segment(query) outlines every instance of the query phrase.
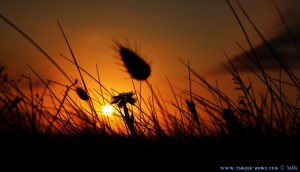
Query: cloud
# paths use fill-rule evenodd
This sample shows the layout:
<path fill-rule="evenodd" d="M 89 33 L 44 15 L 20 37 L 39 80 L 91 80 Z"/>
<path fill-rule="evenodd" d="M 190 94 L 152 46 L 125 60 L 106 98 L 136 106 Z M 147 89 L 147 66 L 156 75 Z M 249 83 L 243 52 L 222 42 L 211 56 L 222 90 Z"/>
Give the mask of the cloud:
<path fill-rule="evenodd" d="M 267 40 L 269 44 L 272 48 L 290 68 L 295 69 L 300 67 L 300 54 L 295 45 L 293 41 L 286 30 L 280 30 L 276 36 L 268 40 Z M 268 71 L 272 71 L 277 70 L 281 67 L 279 63 L 269 49 L 263 42 L 255 47 L 254 46 L 254 50 L 258 58 L 258 59 L 264 70 Z M 233 65 L 237 68 L 239 72 L 249 72 L 249 67 L 253 70 L 260 70 L 257 66 L 249 56 L 249 55 L 253 57 L 253 54 L 250 48 L 249 50 L 243 51 L 239 54 L 234 56 L 230 59 Z M 293 39 L 296 41 L 299 51 L 300 47 L 299 40 L 300 42 L 300 22 L 294 22 L 289 28 L 291 32 Z M 213 74 L 217 74 L 224 73 L 225 69 L 223 65 L 219 65 L 211 70 L 207 73 Z M 227 67 L 231 67 L 227 59 L 223 62 Z M 279 22 L 277 25 L 274 25 L 274 28 L 278 27 Z M 247 63 L 247 66 L 243 65 Z M 231 57 L 230 55 L 227 56 Z"/>

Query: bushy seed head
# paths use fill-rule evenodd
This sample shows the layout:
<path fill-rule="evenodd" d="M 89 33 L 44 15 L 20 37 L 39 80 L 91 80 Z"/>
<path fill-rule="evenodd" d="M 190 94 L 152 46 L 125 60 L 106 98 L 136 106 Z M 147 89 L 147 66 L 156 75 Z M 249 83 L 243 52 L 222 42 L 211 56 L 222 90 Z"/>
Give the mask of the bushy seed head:
<path fill-rule="evenodd" d="M 86 91 L 80 87 L 76 87 L 76 92 L 81 99 L 85 101 L 89 100 L 89 97 Z"/>
<path fill-rule="evenodd" d="M 234 111 L 233 111 L 229 109 L 223 109 L 223 119 L 227 121 L 227 122 L 235 120 Z"/>
<path fill-rule="evenodd" d="M 118 42 L 114 42 L 116 43 L 116 50 L 117 52 L 120 56 L 128 72 L 131 76 L 133 78 L 139 80 L 145 80 L 149 77 L 151 73 L 151 69 L 150 66 L 138 53 L 127 47 Z"/>
<path fill-rule="evenodd" d="M 191 113 L 196 114 L 196 109 L 194 101 L 191 101 L 187 100 L 185 101 L 187 105 L 189 110 L 190 110 Z"/>

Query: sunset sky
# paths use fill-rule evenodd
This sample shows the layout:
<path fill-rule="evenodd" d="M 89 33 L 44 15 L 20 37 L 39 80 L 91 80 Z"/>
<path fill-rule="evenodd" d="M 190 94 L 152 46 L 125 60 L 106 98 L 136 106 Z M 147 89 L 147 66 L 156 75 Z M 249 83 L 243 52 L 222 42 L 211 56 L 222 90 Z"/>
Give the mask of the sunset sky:
<path fill-rule="evenodd" d="M 184 89 L 188 89 L 188 82 L 185 78 L 188 74 L 188 70 L 178 59 L 179 57 L 185 61 L 189 61 L 195 71 L 208 79 L 225 79 L 218 72 L 221 66 L 220 62 L 226 61 L 224 51 L 230 56 L 238 56 L 242 52 L 235 42 L 239 43 L 248 51 L 248 46 L 245 38 L 233 14 L 225 0 L 187 0 L 183 1 L 175 0 L 154 0 L 150 1 L 142 0 L 86 0 L 63 0 L 42 1 L 34 0 L 2 0 L 0 7 L 1 14 L 19 27 L 43 48 L 67 73 L 72 78 L 80 79 L 76 67 L 61 57 L 59 54 L 72 58 L 58 26 L 57 21 L 61 24 L 72 48 L 79 64 L 96 78 L 97 74 L 96 63 L 98 66 L 102 83 L 109 88 L 113 88 L 120 92 L 132 91 L 132 84 L 128 73 L 112 48 L 114 44 L 113 40 L 129 41 L 151 65 L 152 72 L 149 80 L 154 86 L 158 86 L 165 95 L 171 94 L 166 76 L 174 86 Z M 0 64 L 5 66 L 11 77 L 18 77 L 22 74 L 34 76 L 32 72 L 27 65 L 31 66 L 43 79 L 51 79 L 61 83 L 70 84 L 47 58 L 15 30 L 2 20 L 0 24 Z M 263 34 L 269 40 L 276 40 L 279 47 L 287 47 L 280 44 L 283 26 L 271 0 L 250 0 L 240 2 Z M 300 0 L 276 0 L 278 5 L 287 22 L 293 32 L 295 26 L 299 26 L 300 9 Z M 249 30 L 251 41 L 255 46 L 259 46 L 261 42 L 248 24 L 234 1 L 230 1 Z M 300 36 L 299 31 L 294 33 L 296 38 Z M 288 62 L 296 59 L 291 55 L 292 59 L 287 59 Z M 268 64 L 272 66 L 272 62 L 265 59 Z"/>

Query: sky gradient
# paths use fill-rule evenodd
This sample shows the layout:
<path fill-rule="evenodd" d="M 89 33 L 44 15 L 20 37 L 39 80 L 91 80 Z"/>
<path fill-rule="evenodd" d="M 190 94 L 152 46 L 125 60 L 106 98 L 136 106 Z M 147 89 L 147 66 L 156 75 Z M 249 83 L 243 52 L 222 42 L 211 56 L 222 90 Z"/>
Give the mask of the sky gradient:
<path fill-rule="evenodd" d="M 59 21 L 73 50 L 78 63 L 92 75 L 97 76 L 96 64 L 98 67 L 102 83 L 109 88 L 113 88 L 120 92 L 132 91 L 132 84 L 129 76 L 113 48 L 114 44 L 113 40 L 118 40 L 122 42 L 128 40 L 131 44 L 151 65 L 152 72 L 149 81 L 160 88 L 168 96 L 172 95 L 166 77 L 177 87 L 188 90 L 188 83 L 186 79 L 188 71 L 177 58 L 190 62 L 192 68 L 198 73 L 210 79 L 226 79 L 218 73 L 221 67 L 220 63 L 226 61 L 224 51 L 230 56 L 241 56 L 241 49 L 237 46 L 236 41 L 248 50 L 246 40 L 235 18 L 226 1 L 214 0 L 189 0 L 185 1 L 173 0 L 160 1 L 156 0 L 151 1 L 123 0 L 98 1 L 92 0 L 85 1 L 75 0 L 71 1 L 67 0 L 63 1 L 12 0 L 10 1 L 1 1 L 0 10 L 2 15 L 10 20 L 19 27 L 35 41 L 74 79 L 79 77 L 76 67 L 64 59 L 59 54 L 72 58 L 57 23 Z M 27 65 L 29 65 L 44 78 L 54 80 L 61 83 L 68 83 L 63 76 L 37 49 L 6 23 L 1 20 L 0 25 L 0 64 L 5 66 L 12 77 L 17 77 L 23 74 L 30 76 L 34 75 Z M 271 0 L 253 0 L 249 1 L 240 1 L 263 35 L 269 40 L 276 40 L 282 34 L 283 26 Z M 300 13 L 300 2 L 296 0 L 278 0 L 277 3 L 287 22 L 291 26 L 298 26 Z M 245 26 L 249 29 L 249 35 L 253 44 L 259 48 L 261 42 L 245 21 Z M 240 14 L 236 5 L 235 1 L 230 1 Z M 299 38 L 299 33 L 294 34 Z M 292 60 L 297 58 L 293 56 Z"/>

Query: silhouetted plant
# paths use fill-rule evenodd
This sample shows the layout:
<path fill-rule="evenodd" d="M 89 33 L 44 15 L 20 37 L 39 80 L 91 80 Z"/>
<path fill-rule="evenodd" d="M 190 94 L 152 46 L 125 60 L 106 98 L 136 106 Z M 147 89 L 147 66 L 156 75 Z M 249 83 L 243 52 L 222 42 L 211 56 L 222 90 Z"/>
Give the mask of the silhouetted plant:
<path fill-rule="evenodd" d="M 130 116 L 129 111 L 127 106 L 127 102 L 128 103 L 132 105 L 134 105 L 135 104 L 137 100 L 133 97 L 134 95 L 134 93 L 132 92 L 127 92 L 123 93 L 118 94 L 120 95 L 114 96 L 112 98 L 111 104 L 117 104 L 118 107 L 123 108 L 124 112 L 124 117 L 125 123 L 129 129 L 130 132 L 133 137 L 134 137 L 136 133 L 134 125 L 134 117 L 133 112 Z"/>
<path fill-rule="evenodd" d="M 197 126 L 199 129 L 201 135 L 203 134 L 201 129 L 200 122 L 196 109 L 195 102 L 194 104 L 192 93 L 192 86 L 191 81 L 190 70 L 190 66 L 188 61 L 188 68 L 189 78 L 190 94 L 190 100 L 185 100 L 187 106 L 192 115 L 193 118 L 197 125 Z"/>
<path fill-rule="evenodd" d="M 229 131 L 232 136 L 240 138 L 238 137 L 241 137 L 244 133 L 242 132 L 244 132 L 242 127 L 240 123 L 234 114 L 234 111 L 233 111 L 229 109 L 223 109 L 223 119 L 226 121 L 227 127 Z"/>
<path fill-rule="evenodd" d="M 116 47 L 115 49 L 119 55 L 125 66 L 128 72 L 131 76 L 133 78 L 139 80 L 145 80 L 149 77 L 151 73 L 151 69 L 149 64 L 135 51 L 125 46 L 119 42 L 115 41 L 116 45 Z"/>
<path fill-rule="evenodd" d="M 89 100 L 89 97 L 85 90 L 80 87 L 76 87 L 76 92 L 79 97 L 83 100 L 85 101 Z"/>

